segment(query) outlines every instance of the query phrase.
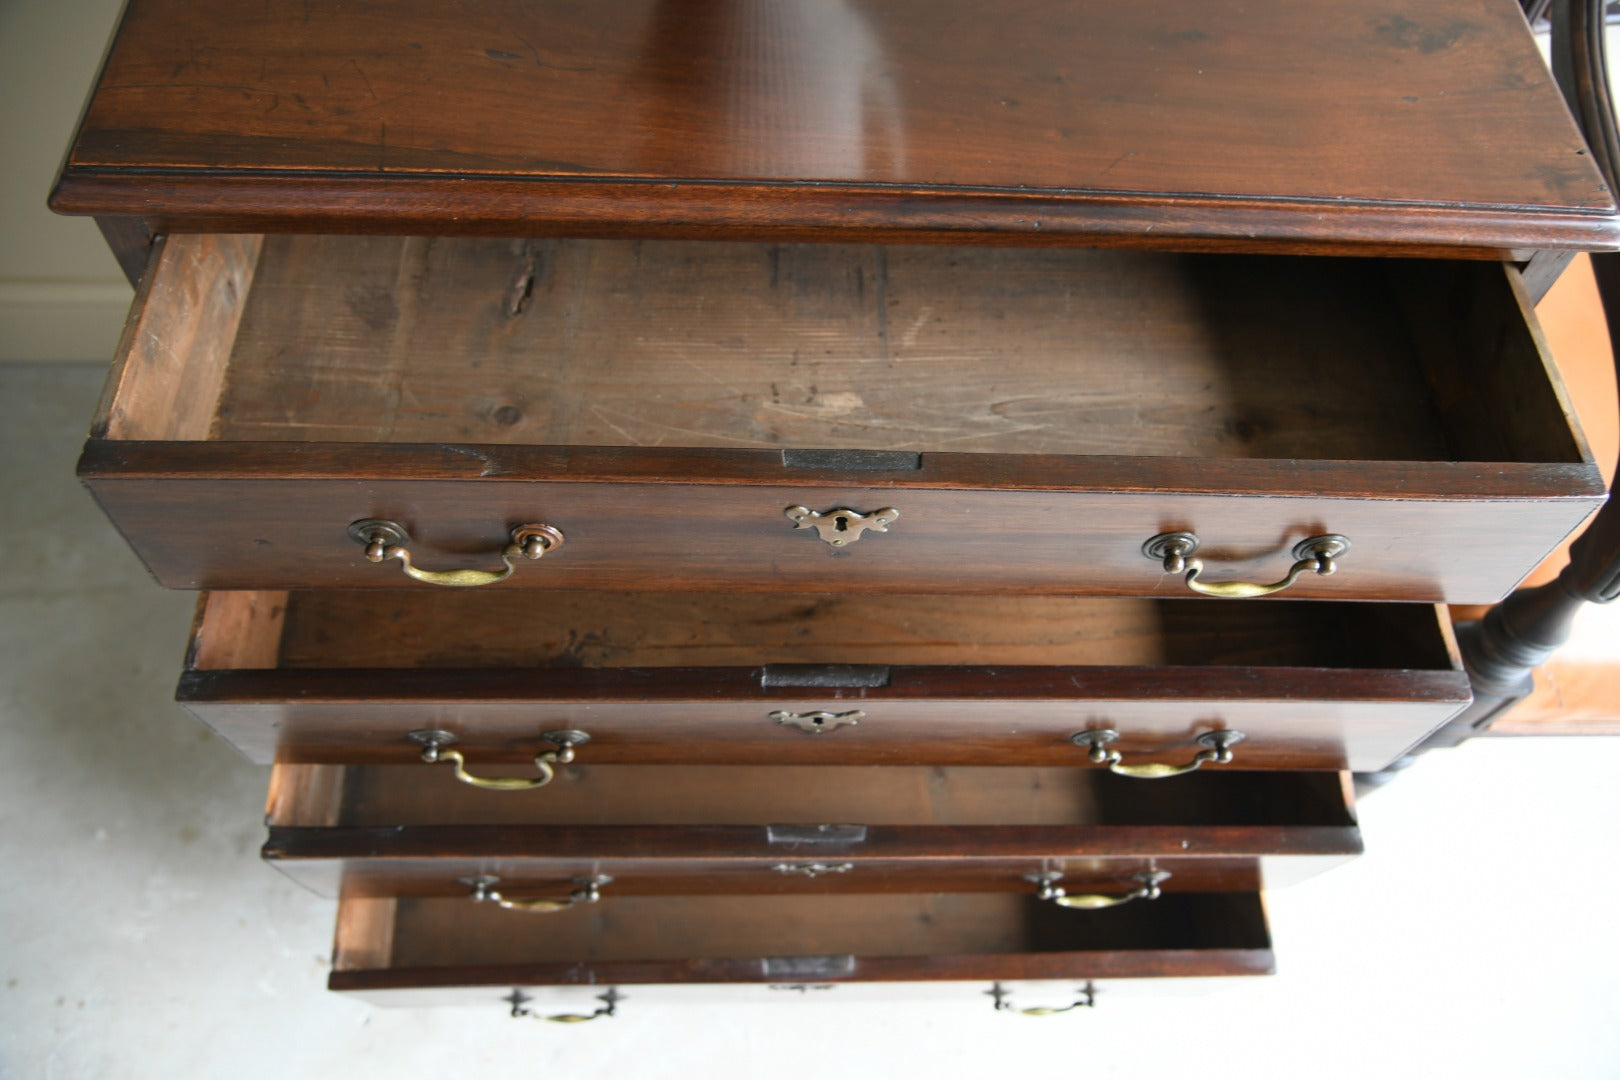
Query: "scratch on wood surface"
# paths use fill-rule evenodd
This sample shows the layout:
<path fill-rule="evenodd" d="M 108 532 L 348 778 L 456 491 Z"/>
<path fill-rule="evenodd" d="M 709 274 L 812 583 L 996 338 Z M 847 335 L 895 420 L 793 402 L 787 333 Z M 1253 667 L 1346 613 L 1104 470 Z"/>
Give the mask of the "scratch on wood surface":
<path fill-rule="evenodd" d="M 364 82 L 369 95 L 375 100 L 377 96 L 371 81 L 357 61 L 351 58 L 349 62 L 354 68 Z"/>
<path fill-rule="evenodd" d="M 449 453 L 471 457 L 481 464 L 480 477 L 487 477 L 501 474 L 505 472 L 493 456 L 486 452 L 467 446 L 444 444 L 441 448 Z"/>
<path fill-rule="evenodd" d="M 525 256 L 520 262 L 518 270 L 509 287 L 503 308 L 506 315 L 515 318 L 527 308 L 532 297 L 537 266 L 537 254 L 532 249 L 525 251 Z"/>
<path fill-rule="evenodd" d="M 681 427 L 643 416 L 636 416 L 618 412 L 611 413 L 594 404 L 589 412 L 627 440 L 625 445 L 638 446 L 664 446 L 668 435 L 693 436 L 695 440 L 679 441 L 673 445 L 708 446 L 727 444 L 752 448 L 765 448 L 769 446 L 766 440 L 758 438 L 733 437 L 714 432 Z M 617 424 L 612 416 L 645 430 L 639 438 Z M 651 435 L 657 436 L 649 441 Z"/>
<path fill-rule="evenodd" d="M 1010 428 L 1000 427 L 994 430 L 974 433 L 965 433 L 948 436 L 940 442 L 932 445 L 953 446 L 966 442 L 976 441 L 988 438 L 997 438 L 1045 431 L 1048 425 L 1024 425 Z"/>
<path fill-rule="evenodd" d="M 934 309 L 932 305 L 925 305 L 920 312 L 913 320 L 911 325 L 902 336 L 901 343 L 903 347 L 910 348 L 915 346 L 917 340 L 921 333 L 923 328 L 933 315 Z"/>
<path fill-rule="evenodd" d="M 882 359 L 885 364 L 892 363 L 893 358 L 890 347 L 888 319 L 888 305 L 889 266 L 887 248 L 880 246 L 876 250 L 875 297 L 878 336 L 881 345 Z"/>
<path fill-rule="evenodd" d="M 1130 158 L 1134 158 L 1137 154 L 1133 151 L 1127 151 L 1115 157 L 1109 164 L 1099 175 L 1106 176 L 1116 167 L 1122 162 Z"/>
<path fill-rule="evenodd" d="M 624 441 L 624 445 L 635 446 L 644 445 L 636 437 L 613 421 L 601 407 L 592 404 L 588 409 L 592 415 L 619 435 Z"/>
<path fill-rule="evenodd" d="M 679 360 L 682 365 L 690 369 L 710 384 L 723 387 L 732 399 L 741 400 L 748 396 L 742 388 L 729 381 L 718 376 L 708 367 L 701 362 L 689 356 L 680 355 L 674 358 Z"/>
<path fill-rule="evenodd" d="M 761 402 L 761 408 L 774 413 L 811 419 L 823 419 L 833 416 L 844 416 L 865 407 L 865 402 L 860 394 L 850 391 L 833 391 L 822 394 L 816 394 L 804 401 L 796 404 L 785 404 L 779 401 Z"/>

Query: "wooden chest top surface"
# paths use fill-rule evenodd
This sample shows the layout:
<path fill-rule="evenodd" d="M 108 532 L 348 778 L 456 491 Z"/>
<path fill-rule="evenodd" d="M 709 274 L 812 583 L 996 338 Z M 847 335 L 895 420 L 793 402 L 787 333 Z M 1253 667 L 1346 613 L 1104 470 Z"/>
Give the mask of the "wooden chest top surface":
<path fill-rule="evenodd" d="M 1125 5 L 1029 0 L 989 5 L 970 0 L 611 0 L 359 0 L 339 6 L 132 0 L 52 202 L 64 212 L 139 215 L 163 229 L 338 231 L 837 236 L 1233 248 L 1470 251 L 1616 245 L 1615 200 L 1592 165 L 1513 0 L 1197 0 L 1151 0 Z"/>

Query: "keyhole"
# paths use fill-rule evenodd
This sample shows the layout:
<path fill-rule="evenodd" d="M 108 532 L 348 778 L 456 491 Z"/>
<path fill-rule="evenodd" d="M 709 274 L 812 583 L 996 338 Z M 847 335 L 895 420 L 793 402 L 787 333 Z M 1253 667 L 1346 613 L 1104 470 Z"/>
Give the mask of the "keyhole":
<path fill-rule="evenodd" d="M 811 717 L 811 723 L 818 727 L 822 726 L 825 722 L 824 718 L 820 717 Z"/>
<path fill-rule="evenodd" d="M 847 517 L 840 515 L 834 518 L 836 531 L 840 532 L 844 532 L 848 530 L 849 520 Z"/>

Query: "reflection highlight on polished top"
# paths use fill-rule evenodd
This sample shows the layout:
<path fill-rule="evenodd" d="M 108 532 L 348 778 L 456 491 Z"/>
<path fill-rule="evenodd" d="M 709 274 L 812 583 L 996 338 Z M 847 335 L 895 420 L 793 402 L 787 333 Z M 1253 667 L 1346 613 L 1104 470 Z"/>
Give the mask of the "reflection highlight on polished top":
<path fill-rule="evenodd" d="M 625 99 L 637 108 L 627 124 L 639 136 L 630 153 L 631 172 L 653 175 L 686 175 L 694 141 L 703 153 L 713 153 L 713 174 L 781 179 L 842 177 L 898 182 L 907 178 L 903 85 L 872 20 L 854 0 L 701 0 L 693 4 L 655 4 L 629 84 L 637 91 Z M 688 138 L 671 139 L 672 132 L 684 132 Z"/>
<path fill-rule="evenodd" d="M 1052 192 L 1148 192 L 1605 210 L 1611 207 L 1513 4 L 1481 0 L 1417 0 L 1395 7 L 1371 0 L 1159 0 L 1110 5 L 1037 0 L 989 5 L 976 0 L 479 0 L 360 0 L 340 6 L 210 4 L 206 20 L 185 0 L 134 0 L 68 169 L 319 170 L 327 174 L 437 174 L 815 183 Z"/>

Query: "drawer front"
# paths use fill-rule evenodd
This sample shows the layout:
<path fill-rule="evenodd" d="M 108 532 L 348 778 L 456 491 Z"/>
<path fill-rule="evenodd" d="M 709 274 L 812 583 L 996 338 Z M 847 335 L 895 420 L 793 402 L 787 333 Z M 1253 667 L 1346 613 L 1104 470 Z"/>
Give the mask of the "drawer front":
<path fill-rule="evenodd" d="M 562 768 L 538 790 L 492 791 L 457 782 L 446 769 L 277 765 L 273 772 L 264 858 L 299 881 L 328 895 L 468 896 L 468 878 L 491 876 L 522 890 L 606 874 L 625 895 L 966 891 L 1037 891 L 1029 875 L 1054 872 L 1083 891 L 1131 890 L 1137 874 L 1162 871 L 1164 891 L 1217 891 L 1283 884 L 1353 856 L 1362 848 L 1342 773 L 1203 774 L 1153 786 L 1071 769 L 973 768 L 618 767 Z"/>
<path fill-rule="evenodd" d="M 812 849 L 747 858 L 709 858 L 698 861 L 649 858 L 558 858 L 535 835 L 532 854 L 405 856 L 402 851 L 427 847 L 411 840 L 358 854 L 360 836 L 313 837 L 308 830 L 280 829 L 272 831 L 263 856 L 285 874 L 322 895 L 334 897 L 444 897 L 484 903 L 490 898 L 475 899 L 476 885 L 499 891 L 502 899 L 569 898 L 585 883 L 597 880 L 603 900 L 623 896 L 779 895 L 968 892 L 1038 893 L 1044 879 L 1068 893 L 1138 903 L 1148 875 L 1161 893 L 1253 891 L 1285 884 L 1347 861 L 1351 854 L 1283 857 L 1167 857 L 1015 858 L 970 855 L 905 859 L 862 854 L 858 849 L 818 854 Z M 528 845 L 530 837 L 519 835 L 507 843 Z"/>
<path fill-rule="evenodd" d="M 80 463 L 86 484 L 162 585 L 186 589 L 433 588 L 407 579 L 393 558 L 374 566 L 347 530 L 357 520 L 387 520 L 405 527 L 413 562 L 422 569 L 499 571 L 514 527 L 540 522 L 560 531 L 566 543 L 534 562 L 518 559 L 515 572 L 489 589 L 692 589 L 1000 593 L 1045 592 L 1127 596 L 1193 597 L 1182 577 L 1142 552 L 1159 535 L 1188 531 L 1199 538 L 1204 582 L 1277 583 L 1296 564 L 1295 546 L 1318 535 L 1343 535 L 1351 544 L 1329 576 L 1306 571 L 1286 591 L 1286 596 L 1489 603 L 1499 599 L 1602 501 L 1593 470 L 1572 465 L 1508 468 L 1434 464 L 1395 469 L 1309 462 L 1198 469 L 1163 460 L 1008 462 L 992 454 L 937 470 L 966 475 L 907 479 L 785 483 L 778 453 L 712 451 L 723 467 L 711 471 L 668 452 L 591 453 L 498 448 L 127 445 L 92 443 Z M 795 506 L 822 513 L 900 511 L 885 533 L 869 530 L 836 549 L 785 516 Z M 598 459 L 618 457 L 619 477 Z"/>
<path fill-rule="evenodd" d="M 590 737 L 575 750 L 581 764 L 1058 765 L 1084 768 L 1184 767 L 1374 771 L 1384 767 L 1470 700 L 1442 612 L 1414 605 L 1258 605 L 1046 598 L 553 594 L 539 611 L 523 594 L 450 593 L 211 593 L 204 598 L 178 700 L 256 762 L 403 763 L 420 759 L 425 731 L 444 731 L 475 768 L 527 762 L 551 748 L 544 734 L 571 729 Z M 1229 740 L 1211 761 L 1210 739 Z"/>
<path fill-rule="evenodd" d="M 416 241 L 173 236 L 153 255 L 80 473 L 162 584 L 182 588 L 402 587 L 405 557 L 424 572 L 471 571 L 494 589 L 694 588 L 1190 595 L 1186 564 L 1143 552 L 1156 536 L 1193 534 L 1199 584 L 1277 585 L 1303 567 L 1283 595 L 1487 603 L 1499 598 L 1601 502 L 1605 489 L 1544 350 L 1517 272 L 1490 264 L 1241 259 L 1111 252 L 589 242 Z M 517 528 L 546 525 L 539 542 L 507 577 L 501 559 Z M 1299 546 L 1322 536 L 1349 542 L 1330 566 Z M 502 306 L 516 282 L 534 285 L 526 305 Z"/>
<path fill-rule="evenodd" d="M 765 983 L 1116 978 L 1267 974 L 1273 969 L 1270 939 L 1260 898 L 1254 893 L 1185 894 L 1101 911 L 1075 912 L 1022 895 L 981 893 L 856 895 L 803 897 L 646 897 L 580 906 L 545 918 L 523 919 L 485 904 L 473 909 L 457 900 L 349 898 L 341 901 L 330 989 L 356 992 L 422 989 L 453 991 L 483 988 L 497 997 L 511 987 L 578 984 Z"/>
<path fill-rule="evenodd" d="M 1468 698 L 1462 676 L 1375 680 L 1332 672 L 1301 686 L 1286 672 L 1256 669 L 1246 687 L 1217 686 L 1184 671 L 1106 673 L 1060 669 L 933 672 L 895 669 L 889 688 L 835 696 L 758 690 L 759 680 L 733 671 L 666 671 L 617 673 L 617 683 L 537 689 L 535 678 L 459 672 L 448 678 L 390 672 L 297 673 L 200 673 L 181 682 L 180 699 L 190 711 L 257 762 L 404 763 L 422 757 L 424 731 L 446 731 L 473 766 L 520 764 L 556 747 L 545 734 L 568 729 L 589 735 L 576 760 L 600 764 L 1047 765 L 1106 768 L 1091 752 L 1088 732 L 1114 732 L 1104 745 L 1126 765 L 1190 766 L 1217 732 L 1240 732 L 1225 761 L 1205 768 L 1378 771 L 1455 713 Z M 1175 700 L 1129 700 L 1129 688 Z M 745 702 L 723 700 L 726 694 L 754 698 Z"/>
<path fill-rule="evenodd" d="M 757 835 L 711 829 L 711 840 L 724 840 L 739 854 L 691 858 L 645 853 L 601 854 L 624 847 L 607 838 L 565 830 L 560 843 L 569 851 L 599 842 L 588 855 L 557 851 L 557 830 L 401 827 L 390 837 L 375 829 L 273 827 L 261 854 L 270 865 L 312 891 L 327 897 L 452 897 L 470 901 L 579 898 L 580 887 L 596 882 L 602 897 L 678 895 L 795 895 L 851 893 L 1005 892 L 1038 894 L 1047 882 L 1065 893 L 1121 903 L 1143 901 L 1149 886 L 1160 893 L 1243 891 L 1283 887 L 1342 864 L 1360 853 L 1352 832 L 1331 827 L 1253 828 L 1228 848 L 1271 849 L 1268 854 L 1074 854 L 1075 849 L 1098 848 L 1121 839 L 1120 847 L 1167 847 L 1154 837 L 1120 838 L 1118 829 L 1085 837 L 1048 830 L 997 848 L 1029 848 L 1028 855 L 939 854 L 935 845 L 877 828 L 861 844 L 784 846 Z M 891 852 L 908 844 L 915 849 L 935 848 L 935 853 L 901 857 Z M 498 890 L 498 897 L 481 896 L 479 889 Z"/>
<path fill-rule="evenodd" d="M 741 1005 L 793 1006 L 800 1001 L 890 1009 L 899 1004 L 929 1008 L 965 1017 L 993 1011 L 1008 1018 L 1009 1025 L 1022 1024 L 1024 1016 L 1047 1016 L 1098 1007 L 1110 1010 L 1129 998 L 1163 1008 L 1167 999 L 1204 1000 L 1220 989 L 1213 976 L 1159 977 L 1150 979 L 1076 980 L 905 981 L 827 982 L 807 970 L 801 977 L 787 977 L 766 983 L 696 983 L 605 987 L 574 984 L 507 986 L 474 985 L 369 987 L 345 991 L 351 999 L 382 1007 L 456 1007 L 479 1010 L 526 1025 L 538 1019 L 570 1024 L 622 1017 L 628 1019 L 672 1005 L 715 1011 Z M 1262 974 L 1247 969 L 1241 975 Z"/>

